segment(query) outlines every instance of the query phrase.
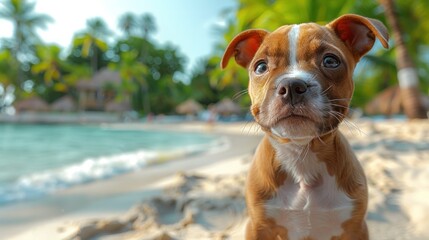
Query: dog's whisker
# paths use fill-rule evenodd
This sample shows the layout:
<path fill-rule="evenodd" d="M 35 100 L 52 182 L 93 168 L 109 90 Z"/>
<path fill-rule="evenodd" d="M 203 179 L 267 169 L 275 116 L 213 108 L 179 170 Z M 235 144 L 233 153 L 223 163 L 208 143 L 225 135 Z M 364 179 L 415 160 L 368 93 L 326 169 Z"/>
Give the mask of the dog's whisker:
<path fill-rule="evenodd" d="M 310 144 L 307 144 L 306 148 L 305 146 L 305 151 L 304 158 L 302 159 L 306 159 L 308 154 L 309 151 L 310 153 Z"/>
<path fill-rule="evenodd" d="M 329 103 L 329 105 L 342 108 L 350 110 L 354 111 L 353 110 L 349 108 L 351 107 L 341 105 L 339 104 Z"/>
<path fill-rule="evenodd" d="M 321 94 L 323 95 L 329 91 L 333 86 L 332 83 L 330 86 L 323 91 L 322 92 Z"/>
<path fill-rule="evenodd" d="M 256 133 L 260 132 L 261 128 L 257 123 L 253 121 L 251 124 L 251 129 L 250 129 L 252 133 Z"/>
<path fill-rule="evenodd" d="M 336 113 L 338 112 L 333 111 L 329 111 L 328 114 L 333 117 L 339 122 L 341 122 L 341 121 L 340 117 L 342 116 L 338 116 Z"/>
<path fill-rule="evenodd" d="M 317 137 L 320 142 L 324 145 L 327 145 L 322 139 L 320 135 L 315 136 Z"/>
<path fill-rule="evenodd" d="M 248 93 L 248 90 L 246 89 L 238 92 L 234 95 L 233 94 L 232 100 L 236 100 L 242 96 Z"/>
<path fill-rule="evenodd" d="M 339 118 L 342 118 L 343 120 L 343 122 L 348 129 L 351 134 L 353 134 L 356 132 L 352 130 L 356 130 L 359 134 L 368 135 L 362 131 L 356 124 L 348 120 L 344 114 L 336 111 L 330 111 L 329 114 L 334 117 L 339 121 L 340 121 Z"/>
<path fill-rule="evenodd" d="M 344 122 L 346 125 L 350 125 L 361 135 L 368 136 L 368 134 L 366 133 L 353 122 L 348 120 L 348 118 L 347 120 L 345 117 Z M 351 132 L 352 134 L 355 132 Z"/>
<path fill-rule="evenodd" d="M 347 116 L 342 113 L 334 110 L 331 110 L 330 113 L 334 114 L 339 117 L 345 118 Z"/>
<path fill-rule="evenodd" d="M 345 115 L 336 111 L 329 111 L 328 114 L 336 119 L 339 123 L 343 121 L 341 120 L 345 120 Z M 345 123 L 345 125 L 352 134 L 351 126 L 352 128 L 353 126 L 348 125 L 350 124 Z"/>
<path fill-rule="evenodd" d="M 246 134 L 250 135 L 254 133 L 256 133 L 260 130 L 258 129 L 259 125 L 254 121 L 250 120 L 248 120 L 242 128 L 242 132 L 245 133 L 246 131 Z"/>
<path fill-rule="evenodd" d="M 306 158 L 310 148 L 310 144 L 307 144 L 302 150 L 298 157 L 298 160 L 304 160 Z"/>
<path fill-rule="evenodd" d="M 350 98 L 338 98 L 336 99 L 328 99 L 328 102 L 341 101 L 349 101 L 352 99 Z"/>
<path fill-rule="evenodd" d="M 244 126 L 242 128 L 242 132 L 245 133 L 246 131 L 246 129 L 248 129 L 247 132 L 247 134 L 250 134 L 250 129 L 249 125 L 251 125 L 251 122 L 250 121 L 246 121 Z"/>

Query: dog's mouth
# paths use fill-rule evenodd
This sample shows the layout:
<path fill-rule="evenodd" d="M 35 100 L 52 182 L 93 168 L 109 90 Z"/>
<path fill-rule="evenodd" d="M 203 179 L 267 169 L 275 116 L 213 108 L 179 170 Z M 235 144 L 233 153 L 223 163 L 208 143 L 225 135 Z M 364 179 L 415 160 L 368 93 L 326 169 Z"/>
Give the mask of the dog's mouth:
<path fill-rule="evenodd" d="M 312 116 L 308 114 L 299 114 L 293 112 L 276 117 L 275 121 L 272 121 L 268 128 L 270 132 L 276 135 L 281 138 L 297 139 L 308 138 L 318 135 L 319 124 L 316 119 Z"/>
<path fill-rule="evenodd" d="M 298 114 L 292 113 L 285 116 L 279 118 L 279 120 L 273 125 L 276 125 L 284 121 L 309 121 L 314 122 L 316 121 L 309 116 Z"/>
<path fill-rule="evenodd" d="M 315 125 L 319 124 L 321 113 L 314 109 L 308 107 L 302 108 L 294 108 L 286 107 L 278 112 L 272 111 L 271 117 L 271 121 L 267 122 L 269 126 L 275 126 L 280 124 L 283 125 L 288 125 L 293 126 L 297 124 L 303 123 L 310 124 L 315 124 Z"/>

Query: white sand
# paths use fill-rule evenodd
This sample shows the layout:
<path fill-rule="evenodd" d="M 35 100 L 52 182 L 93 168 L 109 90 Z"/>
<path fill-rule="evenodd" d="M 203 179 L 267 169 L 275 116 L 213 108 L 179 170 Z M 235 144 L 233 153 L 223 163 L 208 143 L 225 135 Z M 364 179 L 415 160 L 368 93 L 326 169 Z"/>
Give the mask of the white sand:
<path fill-rule="evenodd" d="M 140 172 L 129 174 L 108 180 L 73 188 L 32 204 L 25 203 L 0 209 L 0 231 L 4 237 L 11 239 L 82 239 L 97 234 L 97 239 L 243 239 L 243 229 L 246 219 L 243 193 L 246 173 L 252 154 L 260 137 L 247 134 L 255 131 L 254 125 L 235 125 L 215 126 L 210 130 L 220 135 L 223 130 L 230 144 L 229 148 L 218 152 L 207 153 L 154 167 Z M 429 239 L 429 179 L 429 121 L 397 122 L 393 121 L 375 122 L 360 120 L 356 123 L 347 123 L 342 126 L 342 130 L 352 145 L 363 166 L 368 179 L 370 195 L 368 217 L 367 217 L 371 238 L 376 240 L 391 239 Z M 206 131 L 208 126 L 202 124 L 189 124 L 179 129 Z M 31 218 L 32 221 L 24 222 L 21 218 Z M 236 135 L 230 133 L 241 133 Z"/>

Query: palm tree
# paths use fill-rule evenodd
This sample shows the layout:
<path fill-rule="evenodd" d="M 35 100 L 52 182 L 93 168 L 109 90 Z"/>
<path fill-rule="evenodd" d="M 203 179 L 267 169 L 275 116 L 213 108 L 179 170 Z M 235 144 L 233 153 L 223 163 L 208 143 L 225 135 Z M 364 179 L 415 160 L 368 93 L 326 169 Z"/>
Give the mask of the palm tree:
<path fill-rule="evenodd" d="M 35 3 L 28 2 L 27 0 L 6 0 L 1 3 L 2 7 L 0 10 L 0 18 L 3 18 L 12 22 L 14 27 L 13 40 L 14 45 L 12 48 L 12 53 L 18 65 L 18 84 L 22 83 L 23 79 L 23 75 L 21 67 L 20 67 L 23 62 L 27 61 L 33 52 L 33 46 L 40 40 L 36 32 L 36 28 L 45 28 L 48 22 L 52 21 L 52 18 L 44 14 L 40 14 L 34 13 Z"/>
<path fill-rule="evenodd" d="M 156 26 L 154 18 L 151 14 L 147 13 L 143 14 L 140 18 L 138 18 L 132 13 L 125 13 L 125 14 L 121 16 L 119 20 L 119 24 L 118 24 L 121 30 L 124 31 L 126 37 L 130 37 L 133 33 L 141 33 L 141 37 L 145 39 L 149 39 L 148 38 L 152 33 L 156 31 Z"/>
<path fill-rule="evenodd" d="M 141 16 L 140 23 L 141 29 L 142 27 L 143 38 L 147 39 L 151 33 L 155 32 L 157 28 L 156 27 L 155 21 L 153 16 L 151 14 L 147 13 Z"/>
<path fill-rule="evenodd" d="M 33 65 L 31 69 L 34 74 L 43 74 L 43 78 L 45 85 L 54 85 L 54 89 L 58 91 L 63 91 L 67 90 L 67 86 L 61 82 L 62 78 L 62 74 L 64 63 L 60 57 L 61 48 L 56 45 L 38 45 L 36 48 L 36 52 L 38 59 L 39 57 L 39 62 Z"/>
<path fill-rule="evenodd" d="M 406 114 L 408 118 L 427 118 L 426 111 L 421 101 L 421 96 L 419 90 L 419 80 L 416 66 L 411 58 L 404 41 L 403 35 L 398 18 L 397 12 L 395 10 L 395 6 L 392 0 L 379 0 L 385 9 L 385 14 L 388 22 L 392 29 L 392 35 L 396 45 L 396 63 L 398 71 L 398 79 L 401 92 L 402 103 Z"/>
<path fill-rule="evenodd" d="M 149 95 L 149 85 L 145 76 L 146 76 L 149 71 L 147 66 L 138 60 L 138 52 L 135 50 L 125 52 L 120 53 L 121 61 L 115 64 L 111 64 L 111 68 L 113 68 L 119 71 L 122 81 L 120 88 L 121 97 L 125 97 L 140 90 L 142 95 L 143 109 L 147 114 L 151 112 L 151 109 Z"/>
<path fill-rule="evenodd" d="M 132 13 L 126 13 L 120 17 L 118 26 L 125 34 L 126 38 L 129 38 L 131 35 L 135 30 L 137 26 L 136 16 Z"/>
<path fill-rule="evenodd" d="M 87 30 L 81 33 L 74 39 L 73 44 L 75 47 L 79 46 L 82 48 L 81 53 L 83 57 L 90 57 L 92 72 L 93 70 L 93 75 L 98 69 L 98 50 L 105 51 L 108 49 L 108 46 L 104 39 L 110 34 L 110 31 L 105 23 L 102 19 L 98 18 L 94 18 L 87 21 Z"/>

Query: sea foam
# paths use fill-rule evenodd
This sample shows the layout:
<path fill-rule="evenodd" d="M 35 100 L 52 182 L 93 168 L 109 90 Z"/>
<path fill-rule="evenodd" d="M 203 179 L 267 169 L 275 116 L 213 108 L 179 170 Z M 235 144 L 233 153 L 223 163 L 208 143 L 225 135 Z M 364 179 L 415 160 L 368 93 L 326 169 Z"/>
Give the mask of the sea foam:
<path fill-rule="evenodd" d="M 190 146 L 178 149 L 165 151 L 143 150 L 109 156 L 105 156 L 94 158 L 88 158 L 79 163 L 70 165 L 57 169 L 50 170 L 20 177 L 17 181 L 6 185 L 0 186 L 0 204 L 4 204 L 26 199 L 38 197 L 63 189 L 73 186 L 107 178 L 135 170 L 141 169 L 148 165 L 162 162 L 186 156 L 208 150 L 215 151 L 223 149 L 226 144 L 223 139 L 218 139 L 209 143 Z"/>

